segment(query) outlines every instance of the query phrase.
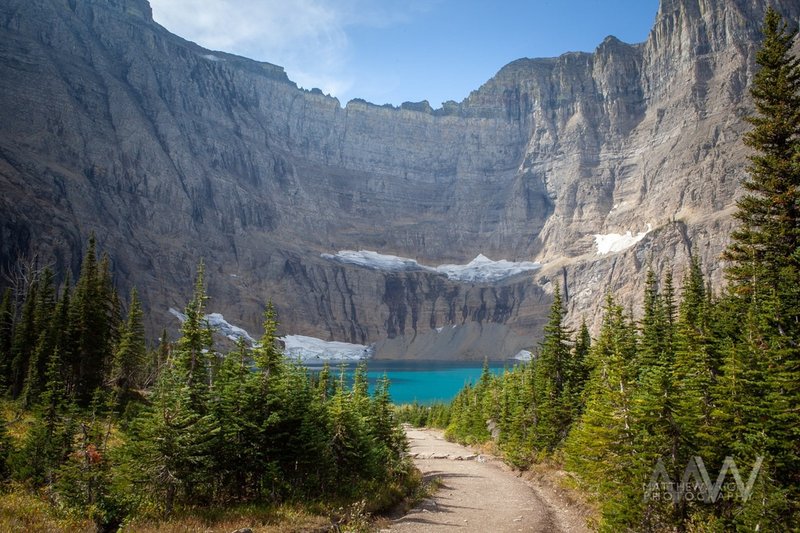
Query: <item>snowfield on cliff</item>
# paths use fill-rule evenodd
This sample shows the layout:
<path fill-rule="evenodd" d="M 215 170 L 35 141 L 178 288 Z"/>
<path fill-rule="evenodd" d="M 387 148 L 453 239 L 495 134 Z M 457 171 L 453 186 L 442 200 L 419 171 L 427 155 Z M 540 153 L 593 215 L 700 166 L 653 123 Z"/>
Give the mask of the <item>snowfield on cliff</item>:
<path fill-rule="evenodd" d="M 333 341 L 325 341 L 317 338 L 299 335 L 288 335 L 282 338 L 285 344 L 284 355 L 290 359 L 299 360 L 304 363 L 318 361 L 356 361 L 371 358 L 373 351 L 373 347 L 364 345 Z"/>
<path fill-rule="evenodd" d="M 285 344 L 284 354 L 287 358 L 300 361 L 304 363 L 318 361 L 356 361 L 370 358 L 373 354 L 374 348 L 370 346 L 334 341 L 325 341 L 317 338 L 299 335 L 289 335 L 280 338 Z M 226 321 L 221 313 L 211 313 L 204 316 L 211 328 L 231 340 L 236 341 L 242 338 L 254 346 L 258 343 L 247 331 Z M 173 315 L 182 323 L 187 319 L 185 314 L 173 308 L 169 308 L 169 312 Z"/>
<path fill-rule="evenodd" d="M 499 281 L 529 271 L 537 270 L 542 267 L 540 263 L 524 261 L 518 262 L 503 260 L 494 261 L 481 254 L 466 265 L 447 264 L 431 267 L 419 264 L 416 260 L 367 250 L 354 251 L 349 249 L 332 254 L 320 254 L 325 259 L 346 263 L 377 270 L 390 272 L 421 271 L 440 273 L 455 281 L 466 282 L 489 283 Z"/>
<path fill-rule="evenodd" d="M 640 232 L 635 235 L 629 230 L 624 234 L 618 234 L 614 233 L 608 234 L 593 234 L 597 250 L 596 255 L 603 255 L 609 253 L 615 253 L 623 251 L 633 246 L 643 239 L 652 229 L 651 224 L 647 224 L 647 228 L 644 232 Z"/>
<path fill-rule="evenodd" d="M 247 331 L 240 327 L 231 324 L 225 320 L 223 315 L 219 313 L 211 313 L 204 316 L 212 330 L 213 330 L 233 341 L 238 341 L 241 337 L 252 345 L 257 342 Z M 185 314 L 173 308 L 169 308 L 169 313 L 175 316 L 182 324 L 187 318 Z"/>

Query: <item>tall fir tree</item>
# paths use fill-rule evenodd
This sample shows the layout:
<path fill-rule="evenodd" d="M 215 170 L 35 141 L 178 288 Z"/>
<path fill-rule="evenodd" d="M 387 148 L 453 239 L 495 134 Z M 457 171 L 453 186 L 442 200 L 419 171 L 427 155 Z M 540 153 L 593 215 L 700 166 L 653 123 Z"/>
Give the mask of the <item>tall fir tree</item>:
<path fill-rule="evenodd" d="M 591 336 L 587 325 L 585 319 L 583 319 L 576 335 L 574 342 L 572 358 L 572 362 L 570 366 L 568 377 L 570 400 L 570 408 L 573 420 L 577 419 L 581 414 L 583 409 L 585 388 L 589 375 L 589 354 L 592 342 Z"/>
<path fill-rule="evenodd" d="M 50 354 L 46 375 L 47 384 L 34 411 L 36 415 L 33 425 L 29 430 L 21 447 L 12 459 L 12 466 L 17 479 L 36 487 L 51 485 L 55 480 L 55 474 L 60 465 L 66 460 L 73 449 L 73 440 L 77 427 L 74 411 L 65 393 L 60 354 L 57 349 Z"/>
<path fill-rule="evenodd" d="M 209 353 L 212 346 L 212 334 L 204 313 L 207 298 L 205 286 L 205 268 L 202 262 L 198 265 L 192 299 L 185 308 L 185 318 L 181 327 L 181 337 L 177 342 L 173 352 L 175 370 L 185 376 L 185 383 L 189 390 L 191 407 L 195 411 L 202 412 L 205 408 L 206 395 L 210 381 L 210 358 Z"/>
<path fill-rule="evenodd" d="M 714 381 L 714 371 L 713 364 L 716 358 L 710 323 L 711 318 L 710 301 L 706 293 L 705 280 L 699 260 L 695 255 L 691 261 L 689 273 L 683 284 L 683 292 L 677 324 L 675 359 L 671 369 L 671 379 L 674 385 L 676 400 L 676 409 L 675 418 L 682 440 L 683 457 L 679 457 L 679 463 L 686 464 L 692 455 L 702 455 L 710 459 L 710 451 L 706 445 L 712 441 L 709 433 L 711 424 L 710 416 L 713 408 L 711 393 Z"/>
<path fill-rule="evenodd" d="M 35 348 L 38 335 L 35 327 L 37 283 L 33 282 L 27 289 L 19 318 L 15 324 L 11 350 L 11 371 L 10 382 L 11 396 L 15 398 L 19 397 L 23 390 L 31 357 Z"/>
<path fill-rule="evenodd" d="M 15 314 L 11 289 L 8 288 L 4 291 L 2 300 L 0 303 L 0 396 L 6 391 L 11 382 L 10 369 L 11 371 L 13 330 Z"/>
<path fill-rule="evenodd" d="M 731 235 L 732 242 L 724 255 L 730 264 L 726 273 L 734 291 L 749 298 L 757 298 L 771 287 L 797 286 L 798 250 L 800 246 L 800 165 L 797 160 L 800 149 L 800 60 L 791 52 L 798 32 L 789 29 L 778 13 L 770 7 L 766 14 L 763 27 L 764 39 L 756 58 L 758 68 L 751 90 L 757 113 L 748 119 L 754 127 L 745 137 L 745 144 L 755 151 L 750 157 L 749 178 L 742 184 L 748 193 L 737 202 L 738 209 L 734 216 L 741 224 Z M 786 311 L 795 316 L 775 317 L 787 319 L 786 325 L 796 316 L 797 298 Z"/>
<path fill-rule="evenodd" d="M 534 440 L 534 445 L 539 449 L 551 451 L 564 439 L 568 430 L 572 414 L 569 409 L 569 386 L 568 381 L 573 362 L 570 344 L 571 334 L 563 323 L 565 313 L 560 290 L 556 284 L 548 321 L 544 329 L 544 336 L 535 365 L 534 375 L 536 392 L 538 397 L 537 406 L 538 414 Z"/>
<path fill-rule="evenodd" d="M 70 371 L 71 383 L 68 384 L 69 389 L 80 405 L 86 406 L 90 404 L 96 390 L 104 384 L 113 354 L 112 348 L 114 335 L 112 318 L 113 312 L 111 277 L 107 259 L 99 266 L 97 259 L 96 239 L 92 234 L 89 239 L 79 278 L 74 289 L 70 313 L 70 327 L 72 332 L 71 349 L 66 353 L 71 359 L 66 363 Z"/>
<path fill-rule="evenodd" d="M 800 515 L 800 363 L 800 59 L 791 53 L 798 34 L 772 9 L 767 10 L 763 27 L 763 43 L 756 56 L 758 68 L 751 88 L 756 114 L 749 119 L 754 128 L 745 136 L 745 144 L 751 148 L 749 176 L 743 185 L 747 193 L 738 202 L 735 217 L 739 222 L 724 256 L 729 262 L 726 272 L 731 297 L 727 306 L 734 313 L 728 320 L 740 323 L 739 331 L 729 342 L 723 354 L 724 361 L 717 389 L 719 408 L 716 412 L 719 422 L 739 431 L 727 443 L 738 458 L 752 461 L 759 453 L 769 457 L 772 477 L 790 494 L 788 500 L 794 502 L 793 515 Z"/>
<path fill-rule="evenodd" d="M 132 391 L 143 384 L 147 351 L 144 327 L 142 322 L 143 314 L 137 291 L 134 288 L 131 292 L 130 304 L 127 319 L 121 329 L 119 343 L 113 359 L 110 380 L 111 385 L 118 399 L 119 405 L 123 407 L 132 399 Z"/>
<path fill-rule="evenodd" d="M 642 505 L 642 459 L 636 452 L 636 430 L 632 402 L 635 390 L 635 361 L 637 345 L 635 329 L 620 307 L 609 295 L 604 310 L 604 319 L 600 334 L 590 352 L 592 369 L 587 391 L 587 398 L 584 413 L 568 436 L 565 446 L 568 467 L 579 475 L 581 480 L 595 492 L 600 501 L 603 515 L 600 531 L 617 531 L 635 527 L 641 521 Z"/>
<path fill-rule="evenodd" d="M 57 326 L 54 322 L 55 308 L 55 298 L 54 275 L 50 268 L 45 268 L 40 279 L 37 291 L 37 300 L 34 315 L 34 329 L 37 333 L 37 338 L 34 350 L 31 353 L 21 396 L 24 406 L 29 407 L 36 403 L 38 396 L 45 386 L 47 366 L 50 354 L 56 347 L 58 333 Z"/>

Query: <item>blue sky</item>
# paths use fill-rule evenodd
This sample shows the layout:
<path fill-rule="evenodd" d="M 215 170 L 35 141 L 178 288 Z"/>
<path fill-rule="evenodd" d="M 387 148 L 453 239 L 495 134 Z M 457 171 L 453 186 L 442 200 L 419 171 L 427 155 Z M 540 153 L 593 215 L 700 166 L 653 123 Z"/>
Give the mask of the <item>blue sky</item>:
<path fill-rule="evenodd" d="M 506 64 L 521 57 L 553 57 L 568 51 L 592 51 L 608 34 L 630 43 L 645 41 L 653 23 L 659 0 L 510 0 L 505 2 L 460 0 L 151 0 L 155 20 L 172 32 L 204 46 L 283 66 L 292 80 L 305 89 L 316 87 L 340 99 L 342 105 L 356 97 L 378 104 L 428 100 L 435 109 L 445 100 L 461 101 Z"/>

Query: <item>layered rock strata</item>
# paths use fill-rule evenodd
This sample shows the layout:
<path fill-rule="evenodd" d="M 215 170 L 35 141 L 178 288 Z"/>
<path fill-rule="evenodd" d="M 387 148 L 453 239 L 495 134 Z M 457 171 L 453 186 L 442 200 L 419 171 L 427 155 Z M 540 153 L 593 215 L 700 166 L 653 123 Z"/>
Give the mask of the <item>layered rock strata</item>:
<path fill-rule="evenodd" d="M 629 305 L 637 306 L 646 265 L 662 270 L 672 264 L 679 278 L 689 254 L 699 253 L 715 284 L 721 283 L 720 260 L 746 163 L 741 141 L 751 104 L 747 95 L 763 11 L 771 4 L 796 24 L 800 7 L 791 0 L 662 0 L 648 41 L 631 46 L 609 36 L 593 53 L 569 53 L 558 58 L 514 60 L 464 101 L 433 110 L 426 102 L 393 108 L 354 100 L 345 105 L 319 92 L 298 89 L 280 67 L 205 49 L 173 35 L 155 23 L 146 0 L 5 0 L 0 6 L 0 259 L 3 267 L 36 250 L 59 268 L 76 268 L 90 231 L 113 259 L 115 273 L 124 287 L 136 285 L 149 312 L 153 332 L 174 320 L 167 311 L 187 301 L 194 266 L 202 257 L 208 265 L 210 308 L 254 333 L 267 298 L 278 305 L 283 331 L 363 344 L 378 343 L 377 356 L 456 357 L 505 357 L 537 341 L 555 283 L 565 284 L 570 320 L 597 323 L 603 292 L 615 289 Z M 421 264 L 466 263 L 481 253 L 493 259 L 541 262 L 542 270 L 496 282 L 457 282 L 432 272 L 387 272 L 331 261 L 320 255 L 362 248 L 417 259 Z M 643 237 L 626 249 L 599 254 L 597 237 L 629 233 Z M 448 338 L 441 327 L 461 332 Z"/>

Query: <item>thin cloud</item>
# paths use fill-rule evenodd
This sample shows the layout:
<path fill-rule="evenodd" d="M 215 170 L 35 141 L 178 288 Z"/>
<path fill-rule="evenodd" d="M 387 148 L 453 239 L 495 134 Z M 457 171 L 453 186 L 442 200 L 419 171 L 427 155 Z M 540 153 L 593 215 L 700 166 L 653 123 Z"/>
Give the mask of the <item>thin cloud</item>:
<path fill-rule="evenodd" d="M 306 88 L 316 87 L 332 95 L 344 95 L 357 83 L 357 76 L 351 65 L 350 43 L 347 33 L 348 28 L 356 26 L 383 27 L 407 22 L 430 7 L 431 1 L 402 2 L 393 0 L 376 4 L 367 0 L 297 0 L 290 2 L 283 0 L 151 0 L 155 19 L 169 30 L 204 47 L 233 53 L 283 66 L 291 79 Z"/>

